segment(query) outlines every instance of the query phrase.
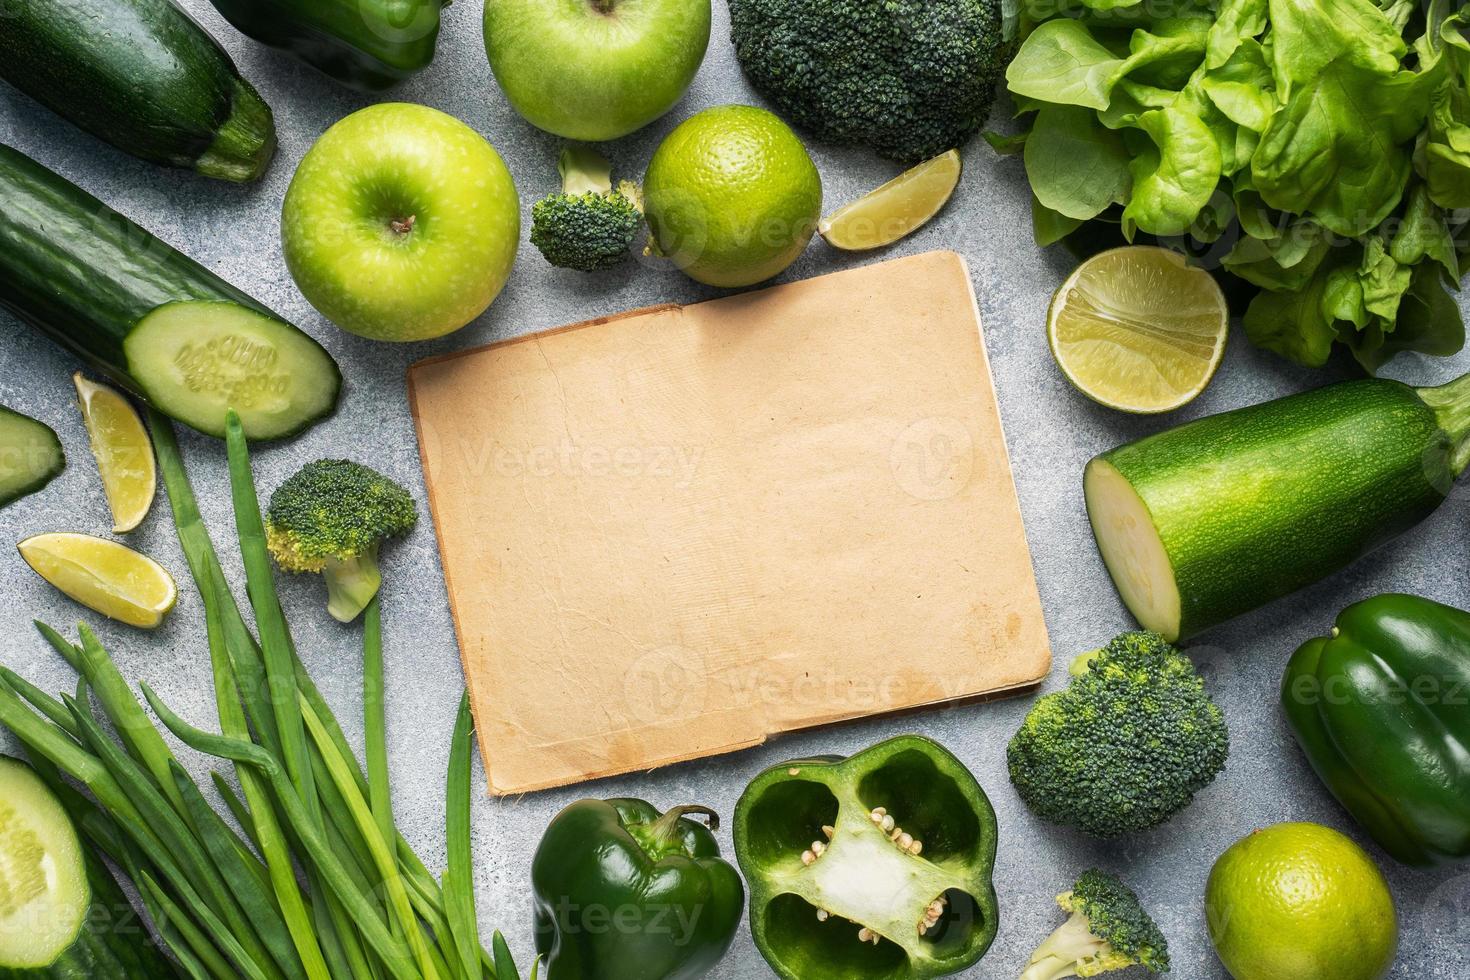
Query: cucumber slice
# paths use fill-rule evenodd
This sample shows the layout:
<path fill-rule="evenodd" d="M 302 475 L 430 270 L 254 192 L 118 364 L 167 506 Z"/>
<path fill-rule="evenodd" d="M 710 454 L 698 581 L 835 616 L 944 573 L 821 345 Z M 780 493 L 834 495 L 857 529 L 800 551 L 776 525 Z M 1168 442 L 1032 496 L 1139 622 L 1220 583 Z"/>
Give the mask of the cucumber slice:
<path fill-rule="evenodd" d="M 40 490 L 65 468 L 65 458 L 61 445 L 55 433 L 43 423 L 0 406 L 0 507 L 20 498 Z"/>
<path fill-rule="evenodd" d="M 122 344 L 128 370 L 148 400 L 165 413 L 207 434 L 223 437 L 226 411 L 233 408 L 240 416 L 244 430 L 254 439 L 272 439 L 298 432 L 303 418 L 318 418 L 330 412 L 338 392 L 320 379 L 334 377 L 336 365 L 319 345 L 291 325 L 238 304 L 226 302 L 198 301 L 165 304 L 142 318 Z"/>
<path fill-rule="evenodd" d="M 325 349 L 264 306 L 60 176 L 13 149 L 0 148 L 0 306 L 71 350 L 112 381 L 187 425 L 216 436 L 221 435 L 226 407 L 240 412 L 247 437 L 256 441 L 295 435 L 332 412 L 341 386 L 341 374 Z"/>
<path fill-rule="evenodd" d="M 37 969 L 51 965 L 76 942 L 86 918 L 91 898 L 84 853 L 68 816 L 55 797 L 31 769 L 16 760 L 0 757 L 0 967 L 15 969 Z"/>

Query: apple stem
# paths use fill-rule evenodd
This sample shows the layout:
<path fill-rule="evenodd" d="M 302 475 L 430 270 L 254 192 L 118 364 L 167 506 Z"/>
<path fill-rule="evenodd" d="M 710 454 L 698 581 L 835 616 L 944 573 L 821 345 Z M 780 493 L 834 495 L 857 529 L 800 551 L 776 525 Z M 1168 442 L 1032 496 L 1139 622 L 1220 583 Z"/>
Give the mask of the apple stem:
<path fill-rule="evenodd" d="M 617 0 L 591 0 L 592 6 L 600 13 L 606 15 L 613 13 Z"/>
<path fill-rule="evenodd" d="M 412 231 L 416 220 L 416 215 L 411 215 L 405 219 L 395 219 L 390 222 L 390 226 L 393 231 L 400 235 L 407 235 Z"/>

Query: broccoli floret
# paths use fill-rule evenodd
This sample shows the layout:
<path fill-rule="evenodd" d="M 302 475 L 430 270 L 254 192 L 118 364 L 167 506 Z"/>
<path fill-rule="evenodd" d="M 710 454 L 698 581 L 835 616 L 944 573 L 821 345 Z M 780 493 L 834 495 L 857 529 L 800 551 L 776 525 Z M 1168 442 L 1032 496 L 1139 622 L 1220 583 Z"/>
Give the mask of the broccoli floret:
<path fill-rule="evenodd" d="M 281 569 L 294 573 L 321 573 L 329 591 L 328 611 L 341 622 L 351 622 L 368 606 L 381 585 L 377 551 L 383 541 L 409 532 L 418 520 L 414 500 L 404 488 L 370 468 L 347 460 L 320 460 L 310 463 L 275 490 L 265 518 L 268 547 Z"/>
<path fill-rule="evenodd" d="M 1167 973 L 1170 967 L 1167 942 L 1155 923 L 1140 904 L 1134 892 L 1115 876 L 1093 868 L 1079 878 L 1071 891 L 1057 897 L 1057 904 L 1072 916 L 1037 948 L 1020 980 L 1058 980 L 1069 977 L 1092 977 L 1141 965 L 1157 974 Z"/>
<path fill-rule="evenodd" d="M 870 145 L 882 156 L 904 163 L 916 163 L 965 144 L 986 123 L 1009 52 L 1002 35 L 1001 3 L 990 0 L 729 0 L 733 38 L 738 59 L 751 85 L 794 123 L 830 143 Z"/>
<path fill-rule="evenodd" d="M 561 155 L 559 169 L 563 179 L 562 192 L 543 198 L 533 206 L 531 240 L 551 265 L 587 272 L 610 268 L 622 262 L 628 253 L 643 221 L 641 193 L 635 184 L 623 180 L 614 191 L 611 179 L 611 165 L 607 159 L 594 151 L 581 147 L 568 147 Z"/>
<path fill-rule="evenodd" d="M 1155 633 L 1133 632 L 1118 636 L 1102 650 L 1086 654 L 1068 689 L 1038 698 L 1008 747 L 1009 776 L 1023 800 L 1040 818 L 1105 838 L 1162 824 L 1180 810 L 1223 769 L 1228 753 L 1228 731 L 1222 712 L 1210 698 L 1191 661 Z"/>

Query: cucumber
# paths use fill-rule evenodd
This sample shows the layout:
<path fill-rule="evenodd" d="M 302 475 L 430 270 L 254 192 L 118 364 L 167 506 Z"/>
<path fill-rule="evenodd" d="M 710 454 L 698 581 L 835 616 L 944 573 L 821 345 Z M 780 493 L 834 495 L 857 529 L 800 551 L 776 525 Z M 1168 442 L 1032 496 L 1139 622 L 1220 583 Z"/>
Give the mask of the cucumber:
<path fill-rule="evenodd" d="M 0 980 L 155 980 L 179 976 L 175 966 L 161 954 L 100 858 L 80 840 L 61 802 L 28 764 L 0 755 Z"/>
<path fill-rule="evenodd" d="M 276 138 L 271 110 L 214 40 L 171 0 L 18 0 L 0 8 L 0 77 L 84 130 L 143 160 L 199 171 L 206 176 L 240 182 L 260 177 L 275 152 Z"/>
<path fill-rule="evenodd" d="M 259 440 L 291 436 L 334 411 L 342 380 L 336 363 L 317 342 L 248 296 L 61 177 L 13 149 L 0 146 L 0 305 L 80 355 L 90 364 L 167 415 L 202 432 L 222 438 L 227 408 L 236 409 L 248 437 Z"/>
<path fill-rule="evenodd" d="M 1086 505 L 1099 550 L 1122 600 L 1140 624 L 1175 642 L 1325 578 L 1421 521 L 1443 502 L 1466 465 L 1470 428 L 1470 375 L 1437 389 L 1415 389 L 1387 378 L 1353 381 L 1198 420 L 1105 453 L 1090 461 L 1083 476 Z"/>
<path fill-rule="evenodd" d="M 38 421 L 0 405 L 0 507 L 40 490 L 65 468 L 65 457 L 59 440 L 52 429 Z"/>

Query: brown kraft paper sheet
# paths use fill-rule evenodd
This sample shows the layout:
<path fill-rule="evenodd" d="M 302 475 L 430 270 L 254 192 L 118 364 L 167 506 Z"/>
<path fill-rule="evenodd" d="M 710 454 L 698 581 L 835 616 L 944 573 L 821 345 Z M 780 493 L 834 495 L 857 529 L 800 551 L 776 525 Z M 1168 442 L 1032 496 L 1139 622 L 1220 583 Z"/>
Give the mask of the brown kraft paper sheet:
<path fill-rule="evenodd" d="M 968 273 L 960 256 L 939 251 L 695 305 L 644 310 L 424 361 L 410 370 L 410 393 L 450 597 L 492 794 L 516 794 L 755 746 L 772 734 L 1025 687 L 1047 675 L 1051 657 Z"/>

